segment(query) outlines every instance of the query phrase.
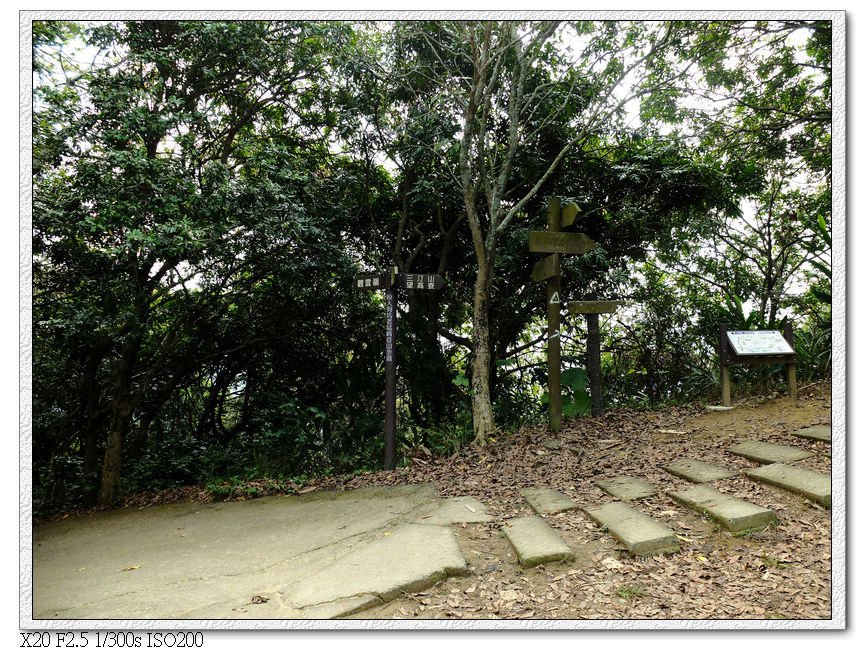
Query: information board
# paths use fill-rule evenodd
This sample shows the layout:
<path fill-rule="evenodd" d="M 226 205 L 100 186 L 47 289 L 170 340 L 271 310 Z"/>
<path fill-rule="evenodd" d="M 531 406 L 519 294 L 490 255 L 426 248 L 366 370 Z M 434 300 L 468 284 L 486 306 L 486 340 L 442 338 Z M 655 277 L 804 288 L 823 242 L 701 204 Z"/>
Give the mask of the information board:
<path fill-rule="evenodd" d="M 747 331 L 727 331 L 726 334 L 735 354 L 742 356 L 753 355 L 773 355 L 796 354 L 781 332 L 774 330 Z"/>

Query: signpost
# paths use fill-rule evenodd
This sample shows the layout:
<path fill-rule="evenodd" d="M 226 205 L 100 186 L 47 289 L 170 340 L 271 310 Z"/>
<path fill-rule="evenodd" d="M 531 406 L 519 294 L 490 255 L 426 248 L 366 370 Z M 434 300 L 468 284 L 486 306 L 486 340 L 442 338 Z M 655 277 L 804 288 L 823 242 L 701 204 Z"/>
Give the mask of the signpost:
<path fill-rule="evenodd" d="M 561 391 L 561 350 L 560 343 L 561 295 L 560 254 L 583 254 L 595 247 L 595 242 L 583 233 L 560 232 L 562 228 L 573 225 L 580 210 L 575 204 L 567 204 L 563 207 L 560 199 L 553 197 L 548 202 L 548 229 L 544 231 L 533 231 L 529 233 L 529 252 L 552 253 L 535 264 L 530 278 L 536 282 L 547 281 L 547 314 L 548 318 L 547 339 L 548 390 L 551 432 L 556 433 L 561 432 L 562 414 Z"/>
<path fill-rule="evenodd" d="M 783 333 L 775 330 L 728 330 L 724 324 L 719 325 L 719 352 L 721 383 L 721 397 L 723 406 L 731 406 L 731 392 L 729 366 L 736 364 L 754 365 L 759 364 L 782 364 L 786 366 L 788 389 L 789 394 L 793 399 L 797 398 L 796 364 L 798 357 L 793 347 L 792 323 L 786 322 Z"/>
<path fill-rule="evenodd" d="M 592 416 L 603 416 L 603 407 L 601 371 L 599 313 L 614 313 L 621 304 L 619 301 L 578 301 L 569 303 L 568 308 L 570 314 L 584 314 L 587 322 L 587 351 L 586 356 L 590 385 Z"/>
<path fill-rule="evenodd" d="M 397 289 L 438 290 L 444 286 L 444 279 L 438 274 L 428 274 L 398 273 L 398 267 L 394 266 L 386 273 L 359 274 L 354 281 L 354 287 L 359 290 L 384 290 L 386 310 L 385 347 L 385 432 L 384 469 L 393 470 L 396 466 L 396 357 Z"/>

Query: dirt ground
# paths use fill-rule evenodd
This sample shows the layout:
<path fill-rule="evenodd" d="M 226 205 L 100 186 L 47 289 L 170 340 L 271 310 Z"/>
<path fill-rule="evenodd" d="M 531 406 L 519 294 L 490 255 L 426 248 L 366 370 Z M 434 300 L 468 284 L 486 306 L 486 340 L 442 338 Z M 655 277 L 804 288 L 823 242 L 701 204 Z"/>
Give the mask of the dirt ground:
<path fill-rule="evenodd" d="M 786 396 L 740 400 L 731 411 L 711 412 L 698 408 L 653 412 L 617 411 L 600 418 L 583 418 L 567 423 L 553 443 L 545 427 L 528 428 L 495 441 L 481 449 L 468 449 L 447 459 L 416 458 L 410 467 L 347 479 L 331 478 L 315 484 L 322 489 L 347 489 L 374 484 L 436 482 L 443 496 L 472 495 L 484 503 L 497 521 L 488 524 L 464 526 L 458 536 L 471 570 L 470 576 L 449 579 L 421 594 L 410 594 L 353 616 L 358 619 L 643 619 L 819 619 L 831 617 L 831 512 L 791 493 L 740 476 L 713 483 L 720 490 L 774 510 L 780 523 L 738 538 L 673 501 L 664 492 L 688 487 L 687 482 L 667 474 L 660 466 L 684 456 L 731 468 L 754 467 L 758 465 L 726 451 L 737 442 L 754 439 L 800 447 L 815 453 L 800 465 L 825 473 L 831 470 L 828 444 L 796 438 L 790 433 L 806 426 L 830 424 L 830 388 L 827 383 L 804 388 L 795 402 Z M 518 491 L 527 487 L 555 487 L 582 507 L 599 505 L 611 500 L 593 481 L 622 474 L 644 478 L 655 485 L 660 493 L 635 505 L 672 528 L 680 540 L 680 554 L 632 559 L 615 540 L 578 509 L 548 517 L 546 522 L 555 528 L 576 553 L 576 561 L 522 569 L 499 528 L 506 519 L 531 513 Z"/>

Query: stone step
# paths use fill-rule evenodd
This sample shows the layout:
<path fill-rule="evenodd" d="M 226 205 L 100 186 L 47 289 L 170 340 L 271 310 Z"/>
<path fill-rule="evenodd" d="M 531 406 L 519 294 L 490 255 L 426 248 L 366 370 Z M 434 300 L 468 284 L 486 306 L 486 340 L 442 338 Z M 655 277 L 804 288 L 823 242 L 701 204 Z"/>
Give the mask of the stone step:
<path fill-rule="evenodd" d="M 707 515 L 735 534 L 743 534 L 751 530 L 762 529 L 778 520 L 776 516 L 771 510 L 765 508 L 723 493 L 712 487 L 705 485 L 697 485 L 683 491 L 673 491 L 666 493 L 672 498 L 685 506 L 702 514 Z"/>
<path fill-rule="evenodd" d="M 755 480 L 767 483 L 801 495 L 827 508 L 831 508 L 831 480 L 829 475 L 799 467 L 780 463 L 776 463 L 753 469 L 745 470 L 745 474 Z"/>
<path fill-rule="evenodd" d="M 619 476 L 598 481 L 594 484 L 609 494 L 623 501 L 637 500 L 652 496 L 657 493 L 654 487 L 651 483 L 644 480 L 627 476 Z"/>
<path fill-rule="evenodd" d="M 542 564 L 559 561 L 570 561 L 574 560 L 574 554 L 558 533 L 545 523 L 543 519 L 537 516 L 529 516 L 507 520 L 503 529 L 505 535 L 515 550 L 521 565 L 525 567 L 532 567 Z"/>
<path fill-rule="evenodd" d="M 670 529 L 654 519 L 632 508 L 621 502 L 615 501 L 596 508 L 585 509 L 586 514 L 597 523 L 605 528 L 617 539 L 624 544 L 632 555 L 650 555 L 664 553 L 674 553 L 680 550 L 676 537 Z"/>
<path fill-rule="evenodd" d="M 555 514 L 577 508 L 577 504 L 563 494 L 550 488 L 526 488 L 519 492 L 537 514 L 546 515 Z"/>
<path fill-rule="evenodd" d="M 695 483 L 702 483 L 725 479 L 736 476 L 739 473 L 724 467 L 719 467 L 695 459 L 683 458 L 663 467 L 664 470 L 676 476 Z"/>
<path fill-rule="evenodd" d="M 792 433 L 792 435 L 803 438 L 828 442 L 831 442 L 831 428 L 828 426 L 823 425 L 819 426 L 814 426 L 801 429 Z"/>
<path fill-rule="evenodd" d="M 812 456 L 810 452 L 794 447 L 783 445 L 774 444 L 756 440 L 741 442 L 728 450 L 732 453 L 763 464 L 780 463 L 788 463 L 797 461 Z"/>

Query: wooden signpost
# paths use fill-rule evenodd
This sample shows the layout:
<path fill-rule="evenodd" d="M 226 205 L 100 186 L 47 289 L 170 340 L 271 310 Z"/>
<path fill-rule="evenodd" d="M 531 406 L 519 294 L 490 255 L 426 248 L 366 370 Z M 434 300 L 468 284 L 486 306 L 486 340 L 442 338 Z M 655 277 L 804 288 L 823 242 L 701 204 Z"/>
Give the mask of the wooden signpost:
<path fill-rule="evenodd" d="M 355 277 L 354 285 L 357 290 L 384 290 L 386 307 L 385 352 L 385 432 L 384 469 L 393 470 L 396 466 L 396 357 L 397 289 L 438 290 L 444 286 L 444 279 L 438 274 L 399 273 L 397 266 L 392 266 L 387 273 L 361 274 Z"/>
<path fill-rule="evenodd" d="M 601 370 L 599 313 L 613 314 L 622 303 L 618 301 L 604 301 L 578 301 L 568 303 L 569 314 L 584 314 L 587 322 L 587 352 L 586 357 L 590 386 L 592 415 L 597 417 L 603 415 L 603 406 Z"/>
<path fill-rule="evenodd" d="M 798 356 L 793 347 L 793 338 L 792 323 L 786 322 L 782 333 L 776 330 L 728 330 L 725 324 L 719 325 L 719 352 L 721 383 L 721 398 L 723 406 L 731 406 L 731 392 L 729 366 L 737 364 L 755 365 L 762 364 L 782 364 L 786 366 L 788 389 L 789 394 L 793 399 L 797 399 L 797 390 L 796 367 Z"/>
<path fill-rule="evenodd" d="M 563 207 L 560 198 L 551 198 L 548 202 L 548 231 L 533 231 L 529 233 L 529 252 L 551 253 L 534 265 L 531 276 L 534 282 L 547 281 L 547 314 L 548 318 L 547 339 L 548 390 L 551 432 L 556 433 L 561 432 L 562 414 L 561 389 L 561 357 L 560 336 L 561 302 L 560 254 L 583 254 L 595 247 L 595 242 L 583 233 L 560 232 L 562 228 L 573 225 L 580 210 L 575 204 L 567 204 Z"/>

